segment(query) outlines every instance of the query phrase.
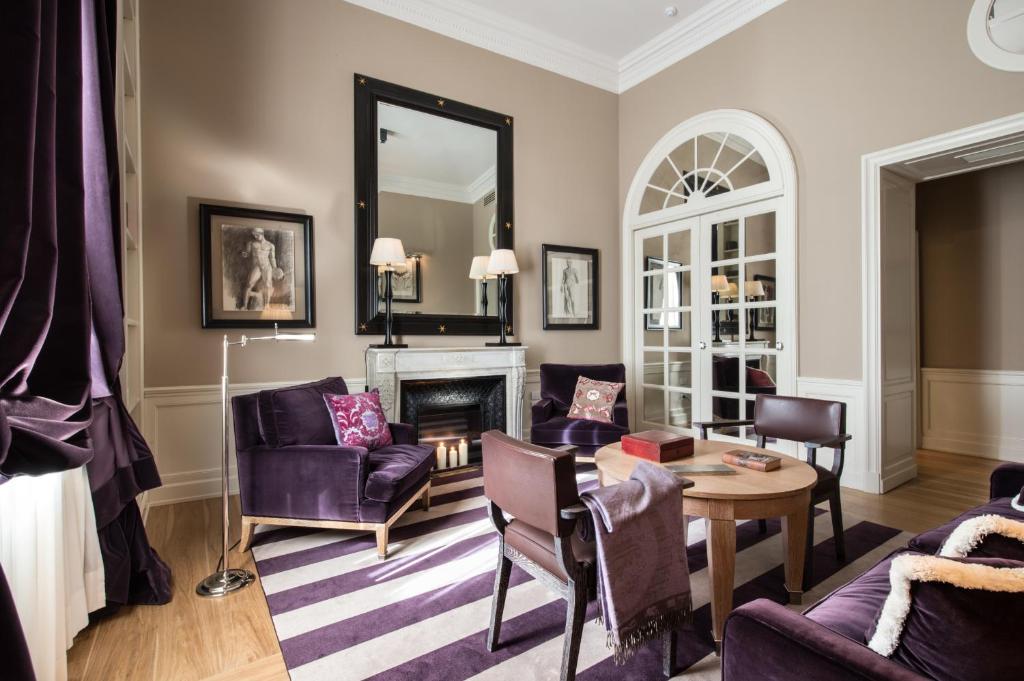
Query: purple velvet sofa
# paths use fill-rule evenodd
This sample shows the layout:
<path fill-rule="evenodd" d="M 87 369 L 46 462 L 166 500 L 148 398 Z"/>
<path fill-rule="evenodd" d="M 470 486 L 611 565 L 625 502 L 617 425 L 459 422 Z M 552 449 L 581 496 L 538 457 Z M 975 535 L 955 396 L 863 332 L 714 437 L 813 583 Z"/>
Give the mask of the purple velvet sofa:
<path fill-rule="evenodd" d="M 379 558 L 387 558 L 388 527 L 419 498 L 429 507 L 430 472 L 434 462 L 433 448 L 416 443 L 415 427 L 407 424 L 389 424 L 394 444 L 370 451 L 362 447 L 339 446 L 323 394 L 349 394 L 342 378 L 329 378 L 317 382 L 234 397 L 232 401 L 242 519 L 241 551 L 247 550 L 256 524 L 311 526 L 339 529 L 375 530 Z"/>
<path fill-rule="evenodd" d="M 613 410 L 613 423 L 608 423 L 579 419 L 570 419 L 566 416 L 573 400 L 577 380 L 581 376 L 600 381 L 625 383 L 625 368 L 623 364 L 577 365 L 545 363 L 540 365 L 541 399 L 532 406 L 530 439 L 532 443 L 552 448 L 564 445 L 575 445 L 579 454 L 591 454 L 602 446 L 619 441 L 629 430 L 625 389 L 620 393 Z"/>
<path fill-rule="evenodd" d="M 928 655 L 915 654 L 912 668 L 906 663 L 900 646 L 890 660 L 867 648 L 867 636 L 890 589 L 889 564 L 899 554 L 911 552 L 935 554 L 961 521 L 981 515 L 996 514 L 1024 521 L 1024 514 L 1012 508 L 1009 501 L 1024 488 L 1024 464 L 1004 464 L 991 474 L 990 502 L 968 511 L 945 525 L 915 537 L 907 547 L 890 555 L 863 574 L 799 614 L 774 602 L 762 598 L 737 608 L 726 621 L 723 646 L 722 681 L 868 681 L 931 681 L 937 678 L 979 678 L 977 668 L 980 655 L 999 665 L 1019 649 L 1019 629 L 1011 626 L 983 632 L 971 632 L 970 627 L 979 623 L 957 609 L 950 613 L 950 600 L 942 601 L 940 612 L 934 599 L 928 605 L 922 584 L 915 588 L 916 607 L 933 609 L 907 618 L 909 632 L 913 616 L 920 621 L 935 623 L 919 635 L 929 640 Z M 1023 565 L 1024 547 L 1018 542 L 990 535 L 970 555 L 983 561 L 1004 558 L 1003 562 Z M 997 600 L 1008 595 L 980 592 L 983 597 Z M 990 607 L 988 613 L 999 612 L 999 606 Z"/>

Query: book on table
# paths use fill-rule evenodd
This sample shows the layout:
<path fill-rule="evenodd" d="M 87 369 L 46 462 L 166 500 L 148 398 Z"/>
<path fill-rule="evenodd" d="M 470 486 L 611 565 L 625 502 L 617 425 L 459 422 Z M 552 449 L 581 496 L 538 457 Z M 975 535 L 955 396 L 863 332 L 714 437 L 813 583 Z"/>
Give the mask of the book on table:
<path fill-rule="evenodd" d="M 722 464 L 671 464 L 664 467 L 669 471 L 679 476 L 702 475 L 724 475 L 737 474 L 737 471 L 732 467 Z"/>
<path fill-rule="evenodd" d="M 627 454 L 658 463 L 663 463 L 693 455 L 694 449 L 693 437 L 665 431 L 649 430 L 622 436 L 621 442 L 622 451 Z"/>
<path fill-rule="evenodd" d="M 753 470 L 765 472 L 779 469 L 781 466 L 781 459 L 780 457 L 758 452 L 739 449 L 726 451 L 721 457 L 724 463 Z"/>

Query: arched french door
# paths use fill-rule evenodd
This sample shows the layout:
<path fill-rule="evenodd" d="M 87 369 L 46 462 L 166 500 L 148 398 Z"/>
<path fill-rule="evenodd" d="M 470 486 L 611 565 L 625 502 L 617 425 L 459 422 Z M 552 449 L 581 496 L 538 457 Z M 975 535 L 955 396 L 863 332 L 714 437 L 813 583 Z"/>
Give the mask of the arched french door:
<path fill-rule="evenodd" d="M 752 417 L 753 401 L 758 393 L 794 394 L 796 373 L 795 170 L 789 148 L 777 130 L 755 114 L 731 109 L 704 113 L 677 126 L 651 150 L 636 173 L 626 201 L 623 235 L 623 344 L 633 430 L 664 429 L 692 433 L 694 422 L 736 420 Z M 751 429 L 740 426 L 718 430 L 717 438 L 754 439 Z"/>

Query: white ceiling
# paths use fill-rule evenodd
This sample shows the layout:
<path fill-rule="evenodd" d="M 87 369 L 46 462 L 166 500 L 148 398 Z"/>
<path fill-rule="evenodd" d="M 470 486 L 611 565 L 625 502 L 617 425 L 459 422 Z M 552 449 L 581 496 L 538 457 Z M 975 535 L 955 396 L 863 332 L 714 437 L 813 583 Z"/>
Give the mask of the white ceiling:
<path fill-rule="evenodd" d="M 389 131 L 387 142 L 381 143 L 378 136 L 378 156 L 379 190 L 470 203 L 477 201 L 481 196 L 494 188 L 498 138 L 493 130 L 381 102 L 378 106 L 378 126 Z"/>
<path fill-rule="evenodd" d="M 350 0 L 346 1 L 447 36 L 610 91 L 621 93 L 783 3 L 785 0 Z M 675 18 L 664 15 L 667 5 L 678 8 Z"/>

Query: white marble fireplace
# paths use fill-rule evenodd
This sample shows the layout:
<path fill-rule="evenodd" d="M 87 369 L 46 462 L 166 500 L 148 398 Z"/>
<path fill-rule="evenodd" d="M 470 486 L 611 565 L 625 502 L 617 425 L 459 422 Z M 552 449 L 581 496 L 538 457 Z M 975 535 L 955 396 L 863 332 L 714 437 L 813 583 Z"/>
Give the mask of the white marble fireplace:
<path fill-rule="evenodd" d="M 505 431 L 513 437 L 522 438 L 524 384 L 525 380 L 525 346 L 503 347 L 421 348 L 369 348 L 367 356 L 367 387 L 379 389 L 382 407 L 391 422 L 401 421 L 402 387 L 403 381 L 440 380 L 456 380 L 483 377 L 503 377 L 505 389 Z"/>

